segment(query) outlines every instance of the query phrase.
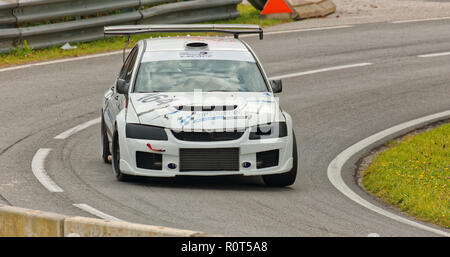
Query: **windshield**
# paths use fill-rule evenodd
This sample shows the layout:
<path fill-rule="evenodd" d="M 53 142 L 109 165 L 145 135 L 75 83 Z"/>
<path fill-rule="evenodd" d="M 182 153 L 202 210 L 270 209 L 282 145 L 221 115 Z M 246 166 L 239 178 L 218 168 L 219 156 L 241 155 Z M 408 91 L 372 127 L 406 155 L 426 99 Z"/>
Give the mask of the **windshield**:
<path fill-rule="evenodd" d="M 151 92 L 191 92 L 198 90 L 209 92 L 217 91 L 230 92 L 264 92 L 268 91 L 265 83 L 257 65 L 255 62 L 224 60 L 196 60 L 174 60 L 145 62 L 140 65 L 137 79 L 135 85 L 134 92 L 144 93 Z"/>

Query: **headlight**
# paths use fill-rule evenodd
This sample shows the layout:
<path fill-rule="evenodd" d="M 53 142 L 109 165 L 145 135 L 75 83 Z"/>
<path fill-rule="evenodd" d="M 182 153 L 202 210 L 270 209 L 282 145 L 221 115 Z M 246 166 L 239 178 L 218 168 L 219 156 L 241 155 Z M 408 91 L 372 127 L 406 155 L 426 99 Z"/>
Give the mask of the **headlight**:
<path fill-rule="evenodd" d="M 287 136 L 287 127 L 286 122 L 273 122 L 275 123 L 264 124 L 251 127 L 249 139 L 257 139 L 276 138 L 283 137 Z"/>
<path fill-rule="evenodd" d="M 126 137 L 129 138 L 141 139 L 154 140 L 168 140 L 168 138 L 164 128 L 160 127 L 144 125 L 127 123 L 129 124 L 126 124 Z"/>

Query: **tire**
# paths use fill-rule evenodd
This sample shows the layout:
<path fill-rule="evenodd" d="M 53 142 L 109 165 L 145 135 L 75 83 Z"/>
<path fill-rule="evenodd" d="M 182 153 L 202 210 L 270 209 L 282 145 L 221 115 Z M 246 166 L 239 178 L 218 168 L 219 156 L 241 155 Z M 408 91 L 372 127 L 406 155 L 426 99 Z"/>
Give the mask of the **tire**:
<path fill-rule="evenodd" d="M 113 173 L 117 180 L 120 181 L 129 181 L 132 176 L 124 174 L 120 171 L 120 164 L 119 166 L 120 158 L 120 149 L 117 130 L 115 130 L 113 134 L 112 147 L 112 165 Z"/>
<path fill-rule="evenodd" d="M 106 124 L 105 126 L 103 114 L 102 112 L 101 125 L 101 132 L 102 150 L 102 158 L 105 163 L 110 163 L 110 162 L 108 158 L 111 155 L 109 147 L 109 142 L 106 129 Z"/>
<path fill-rule="evenodd" d="M 293 133 L 293 166 L 291 170 L 285 173 L 270 175 L 263 175 L 262 177 L 264 182 L 267 186 L 274 187 L 284 187 L 292 185 L 295 182 L 297 174 L 298 159 L 297 152 L 297 147 L 296 140 L 294 132 Z"/>

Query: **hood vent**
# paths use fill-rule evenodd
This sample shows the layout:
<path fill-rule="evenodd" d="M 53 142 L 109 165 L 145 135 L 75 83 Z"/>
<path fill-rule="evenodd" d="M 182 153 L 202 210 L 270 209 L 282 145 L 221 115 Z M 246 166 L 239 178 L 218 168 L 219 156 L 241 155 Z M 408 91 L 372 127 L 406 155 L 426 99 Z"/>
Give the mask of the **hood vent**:
<path fill-rule="evenodd" d="M 176 106 L 175 108 L 180 111 L 231 111 L 236 109 L 237 107 L 237 105 L 230 105 L 226 106 Z"/>

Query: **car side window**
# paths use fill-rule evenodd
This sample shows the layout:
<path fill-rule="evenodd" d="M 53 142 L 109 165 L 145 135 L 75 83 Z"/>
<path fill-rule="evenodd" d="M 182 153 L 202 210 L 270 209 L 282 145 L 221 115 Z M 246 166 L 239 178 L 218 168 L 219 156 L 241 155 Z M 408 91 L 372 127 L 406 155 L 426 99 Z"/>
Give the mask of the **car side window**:
<path fill-rule="evenodd" d="M 136 50 L 131 57 L 129 66 L 128 66 L 125 77 L 125 80 L 127 83 L 130 82 L 134 67 L 136 62 L 137 56 L 138 51 Z"/>
<path fill-rule="evenodd" d="M 133 57 L 137 55 L 137 51 L 138 47 L 136 46 L 135 46 L 130 53 L 125 61 L 119 74 L 119 78 L 121 79 L 125 79 L 127 74 L 129 65 L 133 58 Z"/>

